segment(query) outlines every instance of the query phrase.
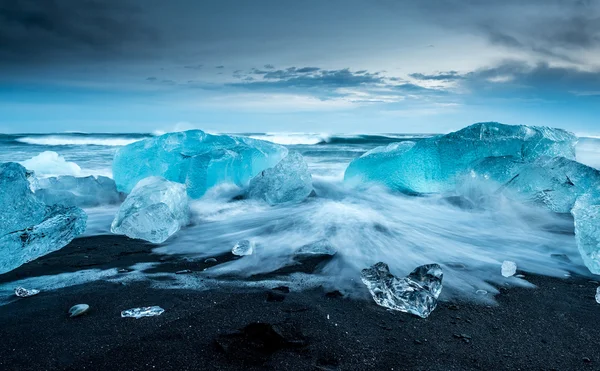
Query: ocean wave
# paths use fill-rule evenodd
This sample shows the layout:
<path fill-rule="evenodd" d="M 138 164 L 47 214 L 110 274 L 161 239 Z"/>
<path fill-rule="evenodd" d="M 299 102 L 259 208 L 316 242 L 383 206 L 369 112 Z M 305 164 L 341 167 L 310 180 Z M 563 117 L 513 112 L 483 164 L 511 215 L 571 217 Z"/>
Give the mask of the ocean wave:
<path fill-rule="evenodd" d="M 124 146 L 145 138 L 141 137 L 136 138 L 132 137 L 105 137 L 83 136 L 61 136 L 57 135 L 55 136 L 30 136 L 15 138 L 16 143 L 17 142 L 34 145 L 47 146 L 71 146 L 84 145 L 107 146 Z"/>
<path fill-rule="evenodd" d="M 285 145 L 313 145 L 325 142 L 330 138 L 327 134 L 296 133 L 267 133 L 263 134 L 249 135 L 250 138 L 262 140 L 267 141 L 278 144 Z"/>
<path fill-rule="evenodd" d="M 320 133 L 267 133 L 263 134 L 255 134 L 249 135 L 250 138 L 268 141 L 283 145 L 312 145 L 335 144 L 364 144 L 368 143 L 377 144 L 382 144 L 406 140 L 416 140 L 431 136 L 426 134 L 366 134 L 344 135 L 335 135 Z"/>

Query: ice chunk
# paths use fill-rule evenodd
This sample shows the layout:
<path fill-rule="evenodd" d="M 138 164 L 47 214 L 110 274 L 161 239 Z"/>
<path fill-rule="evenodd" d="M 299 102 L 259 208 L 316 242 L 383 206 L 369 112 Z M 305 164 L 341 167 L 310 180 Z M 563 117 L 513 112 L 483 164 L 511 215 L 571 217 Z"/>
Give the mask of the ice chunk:
<path fill-rule="evenodd" d="M 600 304 L 600 287 L 597 287 L 595 297 L 596 302 Z"/>
<path fill-rule="evenodd" d="M 82 315 L 88 312 L 90 307 L 86 304 L 78 304 L 73 306 L 69 309 L 70 318 L 71 317 L 77 317 Z"/>
<path fill-rule="evenodd" d="M 138 318 L 147 317 L 158 316 L 164 313 L 164 309 L 159 306 L 152 306 L 148 307 L 145 307 L 128 309 L 121 312 L 121 318 L 127 318 L 125 317 L 140 319 Z"/>
<path fill-rule="evenodd" d="M 254 247 L 254 243 L 248 240 L 241 240 L 235 244 L 232 250 L 232 254 L 239 256 L 251 255 L 253 253 Z"/>
<path fill-rule="evenodd" d="M 15 295 L 18 297 L 20 297 L 24 298 L 34 296 L 40 293 L 40 290 L 34 289 L 27 289 L 23 287 L 16 287 L 15 290 Z"/>
<path fill-rule="evenodd" d="M 368 288 L 373 298 L 378 305 L 392 309 L 413 314 L 425 318 L 437 307 L 437 299 L 441 292 L 442 286 L 443 273 L 439 264 L 429 264 L 418 267 L 406 277 L 398 278 L 391 274 L 386 263 L 380 262 L 367 269 L 362 270 L 361 277 L 362 281 Z"/>
<path fill-rule="evenodd" d="M 477 162 L 467 171 L 469 180 L 474 179 L 481 181 L 492 181 L 498 184 L 497 188 L 507 196 L 521 202 L 528 202 L 540 204 L 557 213 L 569 213 L 573 207 L 577 198 L 586 193 L 593 187 L 600 184 L 600 171 L 564 157 L 556 157 L 552 158 L 542 157 L 532 162 L 526 162 L 510 156 L 503 157 L 490 157 Z"/>
<path fill-rule="evenodd" d="M 304 200 L 313 192 L 312 179 L 308 166 L 302 155 L 295 151 L 290 151 L 287 156 L 280 161 L 276 166 L 264 170 L 253 178 L 249 183 L 248 194 L 250 198 L 263 199 L 272 205 L 286 203 L 300 202 Z"/>
<path fill-rule="evenodd" d="M 61 176 L 59 177 L 41 178 L 34 181 L 33 185 L 36 197 L 43 202 L 50 205 L 60 204 L 66 206 L 92 207 L 101 205 L 114 204 L 121 202 L 122 195 L 117 191 L 115 182 L 110 178 L 102 176 L 95 177 L 91 176 L 85 177 Z"/>
<path fill-rule="evenodd" d="M 407 145 L 382 149 L 376 149 L 351 162 L 345 173 L 345 181 L 358 184 L 372 182 L 381 183 L 392 189 L 408 193 L 433 193 L 454 190 L 457 175 L 462 174 L 473 162 L 488 157 L 511 156 L 521 160 L 532 161 L 542 156 L 575 158 L 575 146 L 577 139 L 574 135 L 563 130 L 543 127 L 512 126 L 495 123 L 478 123 L 453 133 L 419 140 L 411 147 Z"/>
<path fill-rule="evenodd" d="M 87 216 L 81 209 L 74 207 L 55 206 L 49 207 L 37 199 L 30 190 L 26 168 L 16 163 L 2 163 L 0 167 L 0 274 L 15 269 L 21 265 L 61 248 L 67 244 L 74 238 L 84 232 L 86 227 Z"/>
<path fill-rule="evenodd" d="M 579 198 L 576 202 L 571 212 L 574 218 L 576 239 L 579 251 L 587 268 L 594 274 L 600 274 L 600 188 L 596 188 Z"/>
<path fill-rule="evenodd" d="M 171 133 L 133 143 L 118 150 L 113 161 L 113 174 L 119 191 L 129 193 L 138 181 L 150 176 L 161 176 L 171 181 L 185 184 L 190 197 L 199 198 L 210 188 L 221 183 L 233 183 L 239 186 L 246 186 L 249 180 L 263 170 L 274 166 L 288 153 L 285 147 L 268 142 L 249 138 L 223 135 L 211 135 L 199 130 L 192 130 L 184 132 Z"/>
<path fill-rule="evenodd" d="M 514 276 L 517 270 L 517 266 L 515 262 L 509 261 L 504 261 L 502 264 L 501 268 L 501 272 L 502 276 L 507 277 L 509 277 Z"/>
<path fill-rule="evenodd" d="M 66 161 L 64 157 L 60 156 L 58 153 L 51 151 L 45 151 L 30 159 L 21 162 L 21 165 L 39 175 L 69 175 L 76 176 L 81 173 L 81 168 L 75 163 Z"/>
<path fill-rule="evenodd" d="M 335 248 L 327 239 L 322 239 L 324 240 L 319 240 L 315 242 L 301 246 L 296 252 L 297 255 L 328 255 L 333 256 L 337 252 Z"/>
<path fill-rule="evenodd" d="M 149 177 L 139 182 L 127 197 L 121 206 L 111 225 L 111 231 L 116 234 L 123 234 L 133 238 L 143 239 L 155 243 L 161 243 L 165 241 L 189 222 L 189 212 L 188 199 L 184 185 L 166 180 L 160 177 Z"/>

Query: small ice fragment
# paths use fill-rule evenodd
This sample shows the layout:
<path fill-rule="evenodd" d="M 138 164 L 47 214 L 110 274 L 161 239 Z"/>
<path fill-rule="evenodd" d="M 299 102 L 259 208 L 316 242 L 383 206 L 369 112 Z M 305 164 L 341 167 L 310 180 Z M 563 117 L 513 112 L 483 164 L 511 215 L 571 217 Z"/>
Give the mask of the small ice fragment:
<path fill-rule="evenodd" d="M 248 240 L 242 240 L 238 242 L 237 242 L 233 248 L 232 251 L 233 254 L 239 256 L 251 255 L 253 252 L 254 247 L 254 243 L 253 243 Z"/>
<path fill-rule="evenodd" d="M 476 294 L 481 295 L 486 295 L 489 293 L 485 290 L 480 289 L 476 291 Z"/>
<path fill-rule="evenodd" d="M 176 274 L 187 274 L 192 273 L 192 271 L 188 269 L 184 269 L 186 270 L 181 270 L 176 272 Z"/>
<path fill-rule="evenodd" d="M 29 290 L 22 287 L 16 287 L 14 292 L 17 297 L 25 298 L 26 297 L 30 297 L 36 295 L 40 293 L 40 290 L 35 289 L 31 289 Z"/>
<path fill-rule="evenodd" d="M 597 287 L 595 296 L 596 302 L 600 304 L 600 287 Z"/>
<path fill-rule="evenodd" d="M 128 309 L 121 312 L 121 317 L 124 318 L 129 317 L 138 319 L 144 317 L 148 317 L 157 316 L 161 315 L 164 311 L 164 309 L 158 306 L 152 306 L 150 307 L 145 307 Z"/>
<path fill-rule="evenodd" d="M 501 272 L 502 276 L 506 277 L 510 277 L 516 274 L 517 266 L 515 262 L 509 261 L 505 261 L 502 263 Z"/>
<path fill-rule="evenodd" d="M 520 278 L 525 278 L 525 275 L 521 274 L 517 274 L 516 276 L 515 274 L 515 277 Z"/>
<path fill-rule="evenodd" d="M 90 309 L 89 305 L 85 304 L 77 304 L 70 308 L 69 313 L 71 318 L 72 317 L 77 317 L 84 314 L 85 313 Z"/>
<path fill-rule="evenodd" d="M 380 262 L 367 269 L 363 269 L 361 273 L 361 278 L 363 282 L 368 288 L 373 298 L 377 304 L 390 309 L 410 313 L 425 318 L 437 307 L 437 299 L 441 292 L 442 286 L 443 273 L 441 267 L 437 264 L 429 264 L 418 267 L 406 277 L 398 278 L 391 274 L 386 263 Z"/>
<path fill-rule="evenodd" d="M 330 319 L 330 315 L 328 313 L 327 315 L 327 319 L 329 320 Z"/>
<path fill-rule="evenodd" d="M 217 259 L 213 258 L 208 258 L 203 262 L 208 263 L 216 263 L 217 261 Z"/>

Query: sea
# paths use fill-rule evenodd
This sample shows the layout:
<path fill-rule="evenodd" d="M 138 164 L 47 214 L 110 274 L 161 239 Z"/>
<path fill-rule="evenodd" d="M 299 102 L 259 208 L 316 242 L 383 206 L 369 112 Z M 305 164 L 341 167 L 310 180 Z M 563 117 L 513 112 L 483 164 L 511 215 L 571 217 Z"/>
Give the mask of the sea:
<path fill-rule="evenodd" d="M 193 223 L 155 249 L 156 253 L 182 256 L 188 259 L 203 259 L 225 253 L 239 240 L 250 239 L 257 245 L 255 254 L 220 265 L 213 271 L 214 276 L 237 274 L 241 279 L 274 271 L 294 262 L 294 250 L 326 239 L 338 251 L 334 259 L 320 269 L 317 279 L 339 289 L 351 291 L 360 281 L 360 270 L 378 262 L 386 262 L 394 274 L 405 275 L 421 264 L 440 263 L 444 271 L 444 293 L 448 296 L 458 295 L 492 300 L 500 285 L 530 286 L 525 276 L 506 279 L 499 274 L 504 260 L 515 262 L 520 270 L 530 273 L 568 278 L 573 273 L 588 274 L 579 255 L 573 233 L 573 220 L 568 216 L 553 214 L 545 210 L 511 202 L 500 203 L 494 210 L 464 210 L 450 204 L 441 197 L 414 197 L 394 193 L 375 187 L 365 191 L 348 188 L 343 181 L 344 171 L 350 162 L 372 148 L 395 142 L 420 140 L 432 134 L 351 134 L 337 135 L 318 133 L 239 133 L 235 134 L 278 143 L 300 152 L 308 162 L 317 196 L 302 204 L 287 206 L 271 206 L 252 200 L 230 202 L 235 190 L 233 185 L 223 185 L 210 190 L 202 199 L 192 201 Z M 115 152 L 122 146 L 157 135 L 150 133 L 108 134 L 71 132 L 42 134 L 0 134 L 0 162 L 24 162 L 44 152 L 54 152 L 68 163 L 74 163 L 79 166 L 54 167 L 37 176 L 73 175 L 78 176 L 112 176 L 111 164 Z M 117 204 L 86 209 L 89 218 L 86 236 L 110 234 L 110 224 L 118 208 Z M 577 161 L 600 169 L 600 138 L 581 137 L 577 146 Z M 312 280 L 304 276 L 297 281 L 306 283 Z"/>

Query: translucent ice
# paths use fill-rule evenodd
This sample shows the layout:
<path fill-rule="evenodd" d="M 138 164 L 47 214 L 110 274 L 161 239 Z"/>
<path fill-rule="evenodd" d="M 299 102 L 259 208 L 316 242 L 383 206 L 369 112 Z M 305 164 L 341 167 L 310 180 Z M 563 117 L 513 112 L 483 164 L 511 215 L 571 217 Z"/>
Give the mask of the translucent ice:
<path fill-rule="evenodd" d="M 164 311 L 164 309 L 158 306 L 153 306 L 149 307 L 145 307 L 128 309 L 121 312 L 121 318 L 127 318 L 125 317 L 140 319 L 138 318 L 157 316 L 161 315 Z"/>
<path fill-rule="evenodd" d="M 392 309 L 413 314 L 425 318 L 437 307 L 437 299 L 441 292 L 442 286 L 443 273 L 439 264 L 431 264 L 418 267 L 406 277 L 398 278 L 391 274 L 388 267 L 385 263 L 380 262 L 367 269 L 362 270 L 361 277 L 362 281 L 368 288 L 373 298 L 378 305 Z"/>
<path fill-rule="evenodd" d="M 139 182 L 127 197 L 121 206 L 111 225 L 111 231 L 116 234 L 123 234 L 133 238 L 143 239 L 155 243 L 161 243 L 165 241 L 189 222 L 189 212 L 188 199 L 184 185 L 166 180 L 160 177 L 149 177 Z"/>
<path fill-rule="evenodd" d="M 576 239 L 579 251 L 587 268 L 594 274 L 600 274 L 600 188 L 595 188 L 588 193 L 580 197 L 576 202 L 571 212 L 574 218 Z"/>
<path fill-rule="evenodd" d="M 502 264 L 501 268 L 501 272 L 502 276 L 507 277 L 509 277 L 514 276 L 517 270 L 517 266 L 515 262 L 509 261 L 504 261 Z"/>
<path fill-rule="evenodd" d="M 600 304 L 600 287 L 597 287 L 595 297 L 596 302 Z"/>
<path fill-rule="evenodd" d="M 575 146 L 577 139 L 574 135 L 563 130 L 543 127 L 512 126 L 495 123 L 479 123 L 450 134 L 423 139 L 413 145 L 407 144 L 372 150 L 349 164 L 345 174 L 345 180 L 350 183 L 363 183 L 374 182 L 381 183 L 392 189 L 408 193 L 433 193 L 454 190 L 456 183 L 456 177 L 467 169 L 473 162 L 487 157 L 510 156 L 526 161 L 531 161 L 543 156 L 553 157 L 560 156 L 570 159 L 575 159 Z"/>
<path fill-rule="evenodd" d="M 81 168 L 75 163 L 66 161 L 64 157 L 60 156 L 58 153 L 51 151 L 45 151 L 36 156 L 21 163 L 24 167 L 35 172 L 37 175 L 69 175 L 76 176 L 81 173 Z"/>
<path fill-rule="evenodd" d="M 335 248 L 327 239 L 322 239 L 324 240 L 319 240 L 315 242 L 301 246 L 296 252 L 297 255 L 328 255 L 333 256 L 337 252 Z"/>
<path fill-rule="evenodd" d="M 171 133 L 133 143 L 118 150 L 113 161 L 113 174 L 119 191 L 129 193 L 138 181 L 150 176 L 161 176 L 171 181 L 185 184 L 190 197 L 199 198 L 211 187 L 221 183 L 233 183 L 239 186 L 245 186 L 249 180 L 263 170 L 274 166 L 288 153 L 285 147 L 268 142 L 248 138 L 223 135 L 211 135 L 199 130 L 192 130 L 183 132 Z"/>
<path fill-rule="evenodd" d="M 94 176 L 83 177 L 62 176 L 58 177 L 44 178 L 37 179 L 32 183 L 35 190 L 35 196 L 42 201 L 49 205 L 60 204 L 66 206 L 91 207 L 108 204 L 118 204 L 121 200 L 121 194 L 117 191 L 115 182 L 111 179 L 103 176 L 93 177 Z"/>
<path fill-rule="evenodd" d="M 308 166 L 302 155 L 295 151 L 290 151 L 287 156 L 280 161 L 276 166 L 264 170 L 254 177 L 249 183 L 248 192 L 249 197 L 253 198 L 262 199 L 273 205 L 277 204 L 299 202 L 304 200 L 313 192 L 312 179 Z"/>
<path fill-rule="evenodd" d="M 15 290 L 15 294 L 17 297 L 21 297 L 24 298 L 36 295 L 40 293 L 40 290 L 34 289 L 27 289 L 23 287 L 16 287 Z"/>
<path fill-rule="evenodd" d="M 235 244 L 232 250 L 232 254 L 239 256 L 251 255 L 253 253 L 254 247 L 254 243 L 248 240 L 241 240 Z"/>
<path fill-rule="evenodd" d="M 37 258 L 59 249 L 68 244 L 71 240 L 85 231 L 87 216 L 81 209 L 74 207 L 66 207 L 58 205 L 50 207 L 37 199 L 29 188 L 28 173 L 24 167 L 16 163 L 2 163 L 0 167 L 0 274 L 9 271 Z"/>
<path fill-rule="evenodd" d="M 69 310 L 70 317 L 77 317 L 83 315 L 83 314 L 88 312 L 90 307 L 86 304 L 79 304 L 72 306 Z"/>

